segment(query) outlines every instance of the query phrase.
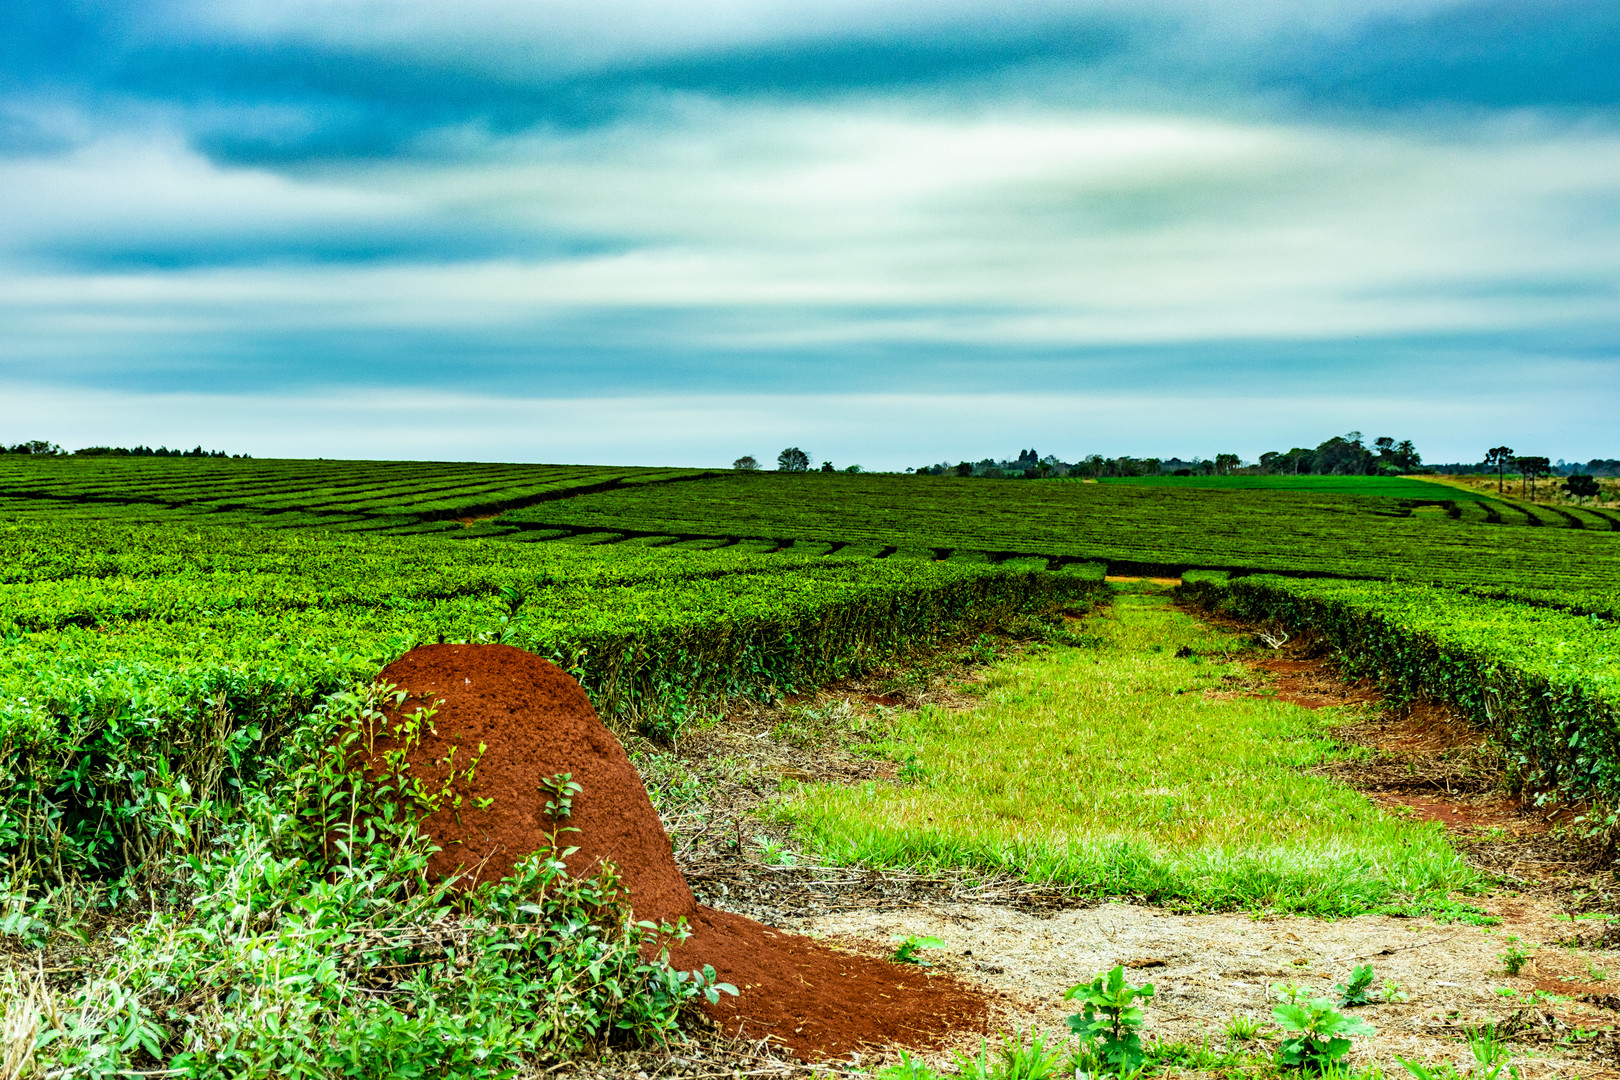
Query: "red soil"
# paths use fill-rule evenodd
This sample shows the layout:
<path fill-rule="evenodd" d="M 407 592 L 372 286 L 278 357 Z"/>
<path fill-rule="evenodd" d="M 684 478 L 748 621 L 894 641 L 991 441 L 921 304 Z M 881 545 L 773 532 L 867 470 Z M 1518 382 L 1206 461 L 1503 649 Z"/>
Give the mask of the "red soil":
<path fill-rule="evenodd" d="M 984 997 L 951 976 L 845 953 L 738 916 L 697 905 L 674 861 L 670 842 L 633 766 L 617 740 L 598 719 L 584 692 L 565 672 L 540 658 L 506 645 L 434 645 L 417 648 L 383 670 L 380 677 L 411 695 L 389 722 L 438 702 L 431 730 L 409 754 L 413 773 L 436 788 L 448 769 L 442 762 L 453 747 L 458 772 L 483 745 L 474 780 L 455 785 L 464 800 L 458 812 L 447 808 L 426 818 L 423 829 L 442 847 L 429 865 L 432 873 L 475 881 L 496 879 L 509 872 L 514 862 L 549 845 L 544 780 L 568 772 L 583 790 L 574 798 L 562 844 L 580 848 L 567 862 L 574 874 L 591 874 L 606 859 L 616 865 L 637 919 L 665 921 L 686 917 L 693 936 L 671 949 L 671 962 L 684 971 L 712 964 L 720 980 L 736 985 L 742 995 L 704 1008 L 725 1030 L 754 1037 L 769 1036 L 808 1061 L 895 1045 L 936 1046 L 957 1032 L 985 1030 L 988 1010 Z M 379 738 L 375 754 L 397 748 L 392 739 Z M 488 809 L 477 809 L 476 799 L 493 799 Z"/>
<path fill-rule="evenodd" d="M 671 952 L 671 964 L 684 971 L 712 963 L 719 978 L 738 987 L 738 998 L 724 997 L 704 1010 L 729 1033 L 752 1038 L 770 1037 L 805 1059 L 846 1057 L 853 1052 L 868 1053 L 897 1045 L 916 1047 L 937 1045 L 953 1032 L 983 1032 L 987 1019 L 987 1003 L 981 995 L 948 974 L 842 952 L 803 937 L 776 930 L 739 915 L 699 906 L 688 919 L 694 936 Z"/>
<path fill-rule="evenodd" d="M 420 646 L 384 669 L 378 678 L 410 692 L 400 712 L 407 716 L 439 701 L 432 729 L 410 755 L 412 773 L 436 786 L 448 770 L 442 760 L 455 747 L 454 767 L 461 772 L 483 744 L 473 781 L 455 785 L 464 800 L 459 809 L 445 808 L 429 816 L 422 825 L 442 850 L 433 856 L 429 870 L 438 876 L 465 875 L 468 883 L 502 878 L 522 858 L 549 845 L 548 833 L 560 824 L 547 818 L 542 781 L 567 772 L 582 788 L 564 825 L 579 831 L 560 835 L 561 846 L 580 849 L 566 860 L 575 875 L 592 875 L 604 859 L 616 863 L 639 919 L 670 920 L 690 911 L 695 900 L 675 864 L 669 842 L 636 771 L 616 739 L 598 719 L 583 689 L 558 666 L 509 645 L 443 645 Z M 396 748 L 391 739 L 377 740 L 378 753 Z M 475 799 L 493 799 L 488 809 L 477 809 Z"/>

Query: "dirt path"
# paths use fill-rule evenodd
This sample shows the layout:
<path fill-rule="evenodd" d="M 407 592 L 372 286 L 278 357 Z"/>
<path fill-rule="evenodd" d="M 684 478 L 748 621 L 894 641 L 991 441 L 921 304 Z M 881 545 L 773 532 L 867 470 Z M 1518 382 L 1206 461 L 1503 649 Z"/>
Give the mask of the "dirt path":
<path fill-rule="evenodd" d="M 995 998 L 995 1023 L 1001 1030 L 1064 1029 L 1063 990 L 1119 963 L 1133 965 L 1132 982 L 1153 982 L 1159 991 L 1149 1008 L 1149 1032 L 1160 1042 L 1228 1045 L 1227 1026 L 1234 1015 L 1268 1023 L 1277 985 L 1295 982 L 1325 996 L 1360 963 L 1372 963 L 1380 986 L 1392 979 L 1391 1000 L 1359 1010 L 1378 1035 L 1358 1041 L 1352 1063 L 1379 1063 L 1386 1075 L 1405 1076 L 1396 1056 L 1468 1064 L 1465 1032 L 1485 1022 L 1498 1025 L 1525 1077 L 1620 1077 L 1620 931 L 1612 932 L 1593 875 L 1556 835 L 1559 818 L 1504 798 L 1492 787 L 1497 765 L 1477 735 L 1438 707 L 1393 710 L 1371 687 L 1346 684 L 1306 640 L 1257 655 L 1249 680 L 1210 695 L 1271 694 L 1309 708 L 1346 708 L 1342 739 L 1368 749 L 1354 761 L 1321 768 L 1392 812 L 1441 823 L 1461 851 L 1504 883 L 1488 895 L 1468 899 L 1485 918 L 1451 923 L 1377 915 L 1334 921 L 1238 914 L 1178 914 L 1131 904 L 1076 901 L 1057 891 L 1004 880 L 967 888 L 963 876 L 925 876 L 819 867 L 773 853 L 781 834 L 752 815 L 782 779 L 879 780 L 893 766 L 851 758 L 831 743 L 795 745 L 778 737 L 791 725 L 764 713 L 735 717 L 687 749 L 697 769 L 720 758 L 732 772 L 686 819 L 704 822 L 682 850 L 684 870 L 709 901 L 873 956 L 887 955 L 906 936 L 935 936 L 946 944 L 930 955 L 941 968 L 982 984 Z M 902 694 L 879 678 L 794 707 L 825 718 L 830 732 L 880 722 L 888 702 L 967 707 L 974 701 L 955 690 L 973 671 L 943 668 Z M 1518 976 L 1507 975 L 1500 957 L 1514 948 L 1529 954 Z"/>

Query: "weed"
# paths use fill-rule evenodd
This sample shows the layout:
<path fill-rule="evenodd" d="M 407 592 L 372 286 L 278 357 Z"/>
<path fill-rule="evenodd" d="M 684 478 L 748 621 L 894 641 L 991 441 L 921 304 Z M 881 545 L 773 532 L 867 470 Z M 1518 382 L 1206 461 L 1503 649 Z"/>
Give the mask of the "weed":
<path fill-rule="evenodd" d="M 1258 1041 L 1267 1037 L 1264 1024 L 1256 1018 L 1245 1014 L 1235 1014 L 1226 1023 L 1225 1030 L 1229 1043 Z"/>
<path fill-rule="evenodd" d="M 29 947 L 38 948 L 44 945 L 52 929 L 51 923 L 44 917 L 50 913 L 50 905 L 46 896 L 38 896 L 31 900 L 26 893 L 10 895 L 0 895 L 0 937 L 16 938 Z"/>
<path fill-rule="evenodd" d="M 1374 1029 L 1364 1021 L 1337 1012 L 1329 998 L 1313 998 L 1299 1004 L 1296 993 L 1293 1000 L 1285 1000 L 1273 1009 L 1273 1019 L 1288 1033 L 1279 1041 L 1278 1060 L 1284 1066 L 1309 1069 L 1319 1073 L 1340 1060 L 1350 1049 L 1352 1036 L 1374 1034 Z"/>
<path fill-rule="evenodd" d="M 1518 976 L 1529 959 L 1530 954 L 1518 946 L 1519 938 L 1516 934 L 1507 938 L 1507 950 L 1497 955 L 1507 974 L 1511 976 Z"/>
<path fill-rule="evenodd" d="M 1404 990 L 1403 983 L 1385 977 L 1381 991 L 1382 1000 L 1386 1003 L 1403 1003 L 1409 1001 L 1409 996 Z"/>
<path fill-rule="evenodd" d="M 970 1057 L 957 1053 L 954 1059 L 958 1072 L 958 1080 L 1042 1080 L 1059 1075 L 1061 1051 L 1048 1045 L 1049 1033 L 1037 1033 L 1033 1026 L 1026 1037 L 1004 1034 L 993 1058 L 985 1040 L 981 1039 L 981 1049 L 978 1055 Z"/>
<path fill-rule="evenodd" d="M 1273 986 L 1272 991 L 1281 1001 L 1291 1004 L 1297 1004 L 1302 997 L 1309 998 L 1311 992 L 1308 987 L 1290 980 L 1289 982 Z"/>
<path fill-rule="evenodd" d="M 1069 1016 L 1067 1024 L 1087 1047 L 1095 1043 L 1097 1056 L 1115 1073 L 1125 1074 L 1140 1068 L 1144 1057 L 1139 1033 L 1145 1021 L 1145 1013 L 1135 1000 L 1153 997 L 1153 985 L 1130 986 L 1124 979 L 1122 965 L 1116 965 L 1111 971 L 1097 975 L 1090 983 L 1077 984 L 1065 993 L 1064 1000 L 1079 1000 L 1083 1007 L 1082 1012 Z"/>
<path fill-rule="evenodd" d="M 908 751 L 897 772 L 897 780 L 903 784 L 915 784 L 927 779 L 928 771 L 914 751 Z"/>
<path fill-rule="evenodd" d="M 1513 1080 L 1520 1080 L 1521 1074 L 1518 1068 L 1509 1064 L 1510 1052 L 1499 1040 L 1494 1025 L 1486 1024 L 1474 1029 L 1467 1034 L 1467 1042 L 1474 1064 L 1466 1074 L 1460 1074 L 1452 1062 L 1421 1063 L 1397 1056 L 1397 1060 L 1415 1080 L 1463 1080 L 1464 1075 L 1469 1080 L 1500 1080 L 1504 1072 Z"/>
<path fill-rule="evenodd" d="M 754 839 L 760 850 L 760 860 L 764 865 L 788 867 L 795 865 L 795 856 L 781 840 L 765 835 L 758 835 Z"/>
<path fill-rule="evenodd" d="M 1374 978 L 1372 965 L 1366 964 L 1355 967 L 1347 984 L 1336 984 L 1335 989 L 1339 991 L 1340 996 L 1339 1007 L 1357 1007 L 1376 1003 L 1376 999 L 1369 994 Z"/>
<path fill-rule="evenodd" d="M 1479 1080 L 1496 1080 L 1506 1066 L 1511 1075 L 1517 1077 L 1518 1071 L 1508 1066 L 1510 1051 L 1500 1040 L 1494 1024 L 1484 1024 L 1470 1031 L 1467 1037 L 1469 1049 L 1476 1062 L 1474 1074 Z"/>
<path fill-rule="evenodd" d="M 921 958 L 918 950 L 926 948 L 942 948 L 946 943 L 939 937 L 912 935 L 903 940 L 890 958 L 895 962 L 930 966 L 930 962 Z"/>
<path fill-rule="evenodd" d="M 153 894 L 150 911 L 122 933 L 116 952 L 79 980 L 56 988 L 0 981 L 5 1018 L 0 1050 L 9 1071 L 31 1026 L 32 1069 L 48 1075 L 186 1075 L 211 1080 L 231 1076 L 504 1076 L 546 1056 L 571 1055 L 611 1039 L 669 1038 L 684 1009 L 736 990 L 718 981 L 712 968 L 675 972 L 661 943 L 685 927 L 630 923 L 621 888 L 610 868 L 597 877 L 576 880 L 556 847 L 525 859 L 507 878 L 463 891 L 426 875 L 433 850 L 416 823 L 437 806 L 453 805 L 455 791 L 417 782 L 405 757 L 389 756 L 367 772 L 353 771 L 357 761 L 369 760 L 381 707 L 397 699 L 381 686 L 332 697 L 325 708 L 289 731 L 262 784 L 245 787 L 235 807 L 214 803 L 200 820 L 211 842 L 171 860 L 171 900 L 166 906 Z M 551 778 L 549 815 L 560 825 L 580 788 L 566 775 Z M 428 722 L 420 713 L 402 721 L 402 732 L 422 732 Z M 195 805 L 171 799 L 174 814 L 204 815 Z"/>
<path fill-rule="evenodd" d="M 907 1051 L 902 1048 L 899 1061 L 891 1064 L 875 1073 L 876 1080 L 939 1080 L 939 1074 L 922 1059 L 914 1057 Z"/>
<path fill-rule="evenodd" d="M 1586 969 L 1587 977 L 1595 981 L 1602 982 L 1607 980 L 1609 976 L 1608 972 L 1594 962 L 1588 962 Z"/>

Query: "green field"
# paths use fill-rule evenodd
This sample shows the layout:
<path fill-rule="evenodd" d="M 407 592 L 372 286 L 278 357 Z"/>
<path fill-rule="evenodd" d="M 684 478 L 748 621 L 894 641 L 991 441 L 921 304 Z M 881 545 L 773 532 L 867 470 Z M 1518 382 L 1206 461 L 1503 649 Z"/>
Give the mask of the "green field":
<path fill-rule="evenodd" d="M 1093 897 L 1132 896 L 1191 910 L 1237 908 L 1335 916 L 1371 911 L 1453 913 L 1481 883 L 1436 829 L 1387 819 L 1353 790 L 1304 771 L 1336 756 L 1331 715 L 1217 692 L 1244 646 L 1169 607 L 1162 592 L 1116 586 L 1075 631 L 1059 625 L 1104 596 L 1104 573 L 1186 573 L 1179 596 L 1240 618 L 1308 632 L 1397 696 L 1451 700 L 1493 737 L 1511 765 L 1503 782 L 1537 794 L 1620 806 L 1620 521 L 1601 511 L 1534 505 L 1412 480 L 981 481 L 886 475 L 790 475 L 570 466 L 186 459 L 0 459 L 0 938 L 30 969 L 63 970 L 50 999 L 22 968 L 0 967 L 0 1007 L 49 1020 L 49 1064 L 63 1075 L 291 1076 L 480 1075 L 593 1053 L 608 1035 L 656 1041 L 696 990 L 653 962 L 600 883 L 569 883 L 544 859 L 487 894 L 448 899 L 427 880 L 418 802 L 355 782 L 332 746 L 376 700 L 376 671 L 417 643 L 502 640 L 553 659 L 576 676 L 615 729 L 665 747 L 737 702 L 770 703 L 878 669 L 987 661 L 1000 628 L 1052 642 L 980 671 L 975 708 L 888 713 L 880 752 L 897 756 L 896 781 L 771 788 L 803 844 L 833 862 L 1022 876 Z"/>
<path fill-rule="evenodd" d="M 757 538 L 778 546 L 813 541 L 934 557 L 1039 555 L 1057 563 L 1067 559 L 1107 562 L 1114 573 L 1177 573 L 1187 568 L 1412 579 L 1455 585 L 1516 589 L 1523 598 L 1604 612 L 1620 611 L 1620 534 L 1595 515 L 1580 528 L 1550 512 L 1535 518 L 1504 503 L 1466 499 L 1415 505 L 1412 499 L 1248 488 L 1176 488 L 1158 484 L 982 481 L 873 475 L 733 475 L 577 496 L 504 514 L 493 524 L 549 530 L 590 530 L 598 534 Z M 1455 489 L 1433 486 L 1441 496 Z"/>

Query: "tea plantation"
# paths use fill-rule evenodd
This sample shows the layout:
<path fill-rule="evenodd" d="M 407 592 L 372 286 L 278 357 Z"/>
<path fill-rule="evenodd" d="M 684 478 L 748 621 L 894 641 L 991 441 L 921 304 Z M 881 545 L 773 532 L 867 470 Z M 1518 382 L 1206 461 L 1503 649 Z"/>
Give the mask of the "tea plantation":
<path fill-rule="evenodd" d="M 0 863 L 0 942 L 42 974 L 0 968 L 0 1000 L 53 1075 L 279 1076 L 508 1075 L 618 1040 L 661 1039 L 706 985 L 649 959 L 657 932 L 624 921 L 609 881 L 570 882 L 544 857 L 496 889 L 458 898 L 434 890 L 409 798 L 356 786 L 331 748 L 380 706 L 375 672 L 418 643 L 504 641 L 553 659 L 577 677 L 612 726 L 668 745 L 695 719 L 742 697 L 766 702 L 979 640 L 986 631 L 1088 605 L 1109 573 L 1181 576 L 1182 602 L 1320 636 L 1348 667 L 1400 694 L 1451 700 L 1500 744 L 1517 783 L 1542 795 L 1620 807 L 1620 519 L 1607 511 L 1535 504 L 1421 480 L 1214 482 L 999 481 L 869 474 L 786 474 L 556 465 L 43 457 L 0 457 Z M 1044 704 L 1049 733 L 1020 730 L 1074 820 L 1104 839 L 1077 848 L 1017 802 L 1041 770 L 985 778 L 964 762 L 1021 745 L 1009 735 L 1049 689 L 1026 672 L 965 737 L 923 714 L 912 723 L 925 759 L 977 783 L 1001 816 L 966 840 L 936 837 L 931 860 L 1204 907 L 1260 905 L 1323 915 L 1439 905 L 1475 879 L 1437 832 L 1419 839 L 1324 779 L 1283 783 L 1329 745 L 1316 720 L 1251 707 L 1241 741 L 1213 698 L 1182 693 L 1188 677 L 1146 639 L 1172 631 L 1189 652 L 1226 650 L 1161 597 L 1120 602 L 1107 680 L 1081 646 L 1066 651 L 1067 705 Z M 1144 781 L 1140 799 L 1070 798 L 1095 746 L 1126 744 L 1069 720 L 1073 708 L 1104 720 L 1153 689 L 1157 725 L 1128 724 L 1142 761 L 1198 776 L 1203 752 L 1166 756 L 1183 723 L 1234 758 L 1232 777 L 1274 776 L 1279 794 L 1221 808 L 1155 794 L 1182 779 Z M 940 787 L 867 798 L 854 789 L 797 804 L 826 851 L 876 865 L 915 858 L 912 834 L 961 809 Z M 1275 806 L 1327 823 L 1286 860 L 1270 849 Z M 1132 840 L 1116 840 L 1120 803 L 1130 803 Z M 1172 826 L 1182 848 L 1158 849 Z"/>

